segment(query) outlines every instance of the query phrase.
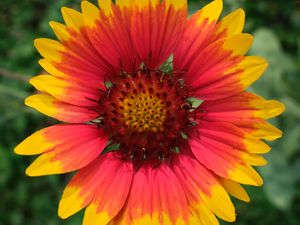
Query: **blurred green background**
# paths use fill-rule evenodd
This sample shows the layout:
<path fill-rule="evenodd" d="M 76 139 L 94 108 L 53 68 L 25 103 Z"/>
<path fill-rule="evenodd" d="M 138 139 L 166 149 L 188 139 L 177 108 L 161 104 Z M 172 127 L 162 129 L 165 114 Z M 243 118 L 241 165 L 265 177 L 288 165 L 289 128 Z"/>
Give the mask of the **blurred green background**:
<path fill-rule="evenodd" d="M 26 82 L 30 77 L 38 74 L 42 71 L 37 62 L 40 57 L 33 47 L 33 39 L 40 37 L 54 37 L 48 25 L 49 20 L 63 21 L 60 14 L 60 7 L 64 5 L 78 9 L 80 0 L 0 0 L 0 7 L 0 171 L 0 225 L 22 225 L 26 224 L 35 225 L 81 225 L 82 212 L 65 221 L 59 219 L 56 212 L 60 196 L 70 175 L 30 178 L 25 176 L 24 170 L 34 158 L 13 155 L 13 147 L 30 134 L 39 129 L 55 123 L 55 121 L 42 115 L 31 109 L 24 106 L 23 102 L 25 97 L 31 94 L 35 90 Z M 264 188 L 258 188 L 246 187 L 253 199 L 250 204 L 235 201 L 237 206 L 237 225 L 275 225 L 279 224 L 290 225 L 300 225 L 300 96 L 300 5 L 294 0 L 225 0 L 224 14 L 240 7 L 245 9 L 247 17 L 245 31 L 254 34 L 255 41 L 250 54 L 264 56 L 270 63 L 270 67 L 261 80 L 250 89 L 268 99 L 278 99 L 286 104 L 287 109 L 284 114 L 271 122 L 284 131 L 284 138 L 272 143 L 273 149 L 267 156 L 269 164 L 260 170 L 265 180 Z M 194 12 L 209 1 L 189 1 L 190 13 Z"/>

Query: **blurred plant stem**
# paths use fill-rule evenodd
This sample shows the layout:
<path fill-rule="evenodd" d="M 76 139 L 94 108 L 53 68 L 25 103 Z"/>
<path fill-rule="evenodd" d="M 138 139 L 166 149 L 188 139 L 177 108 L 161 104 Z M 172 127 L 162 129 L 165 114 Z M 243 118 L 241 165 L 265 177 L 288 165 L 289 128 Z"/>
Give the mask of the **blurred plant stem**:
<path fill-rule="evenodd" d="M 28 76 L 24 75 L 17 73 L 16 73 L 12 71 L 7 70 L 2 68 L 0 68 L 0 76 L 1 76 L 15 80 L 23 81 L 28 82 L 28 80 L 31 78 Z"/>
<path fill-rule="evenodd" d="M 14 88 L 12 88 L 6 85 L 0 84 L 0 94 L 6 95 L 10 95 L 14 97 L 18 98 L 22 100 L 26 98 L 28 95 L 28 93 L 23 91 L 17 90 Z"/>

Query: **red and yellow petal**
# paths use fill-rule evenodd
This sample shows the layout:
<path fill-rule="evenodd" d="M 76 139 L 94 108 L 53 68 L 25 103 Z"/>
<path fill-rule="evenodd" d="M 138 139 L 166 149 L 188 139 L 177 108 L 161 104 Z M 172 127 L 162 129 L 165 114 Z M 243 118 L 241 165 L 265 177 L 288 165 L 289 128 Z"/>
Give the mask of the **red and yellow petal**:
<path fill-rule="evenodd" d="M 264 71 L 267 65 L 265 61 L 261 62 L 260 58 L 250 63 L 248 63 L 249 58 L 242 56 L 247 52 L 251 45 L 253 39 L 251 35 L 247 34 L 238 34 L 215 42 L 207 47 L 195 57 L 187 70 L 185 77 L 186 82 L 191 88 L 191 94 L 201 99 L 210 100 L 218 99 L 234 95 L 243 91 L 247 85 L 249 85 L 257 79 Z M 254 71 L 257 73 L 250 75 L 254 77 L 248 79 L 249 72 L 246 70 L 251 68 L 253 65 L 260 64 L 259 65 L 263 64 L 262 69 Z"/>
<path fill-rule="evenodd" d="M 214 174 L 207 169 L 203 166 L 197 161 L 189 156 L 182 155 L 178 155 L 175 160 L 172 164 L 172 168 L 184 191 L 189 204 L 190 211 L 194 213 L 194 216 L 190 220 L 192 219 L 193 224 L 197 224 L 201 223 L 204 225 L 208 224 L 217 225 L 218 223 L 214 215 L 214 214 L 220 218 L 227 221 L 232 222 L 235 220 L 235 210 L 233 205 L 227 193 L 223 187 L 218 181 Z M 200 221 L 198 223 L 194 221 Z"/>
<path fill-rule="evenodd" d="M 25 100 L 25 104 L 48 116 L 52 117 L 64 122 L 75 123 L 87 122 L 96 119 L 99 115 L 97 111 L 93 108 L 81 107 L 63 102 L 49 95 L 45 94 L 37 94 L 29 97 Z"/>
<path fill-rule="evenodd" d="M 84 23 L 83 18 L 81 13 L 73 9 L 65 7 L 62 7 L 61 10 L 63 18 L 67 27 L 72 30 L 79 32 L 82 27 L 84 27 Z"/>
<path fill-rule="evenodd" d="M 87 1 L 82 1 L 81 7 L 82 13 L 63 7 L 62 12 L 65 23 L 49 22 L 59 41 L 47 39 L 37 39 L 34 45 L 44 58 L 39 63 L 50 75 L 41 75 L 30 80 L 31 84 L 43 93 L 26 98 L 26 104 L 45 114 L 65 122 L 82 123 L 96 119 L 99 115 L 99 90 L 105 90 L 104 81 L 111 76 L 118 76 L 124 72 L 130 74 L 140 69 L 144 63 L 148 69 L 158 69 L 174 52 L 174 70 L 182 75 L 192 95 L 205 101 L 200 105 L 197 130 L 199 135 L 190 140 L 188 149 L 157 165 L 145 162 L 134 168 L 133 162 L 123 159 L 119 152 L 101 154 L 108 141 L 108 137 L 103 130 L 93 125 L 82 124 L 60 125 L 50 127 L 37 132 L 25 140 L 15 149 L 15 153 L 27 155 L 42 154 L 25 171 L 30 176 L 35 176 L 69 172 L 80 169 L 67 186 L 60 202 L 59 217 L 66 218 L 86 207 L 83 225 L 99 224 L 138 225 L 150 224 L 155 225 L 218 225 L 217 217 L 230 222 L 235 221 L 235 210 L 227 193 L 244 201 L 250 201 L 249 196 L 239 183 L 259 186 L 264 182 L 252 166 L 266 165 L 266 160 L 260 154 L 270 151 L 270 147 L 259 139 L 273 140 L 281 136 L 281 132 L 264 120 L 281 113 L 284 109 L 283 105 L 275 101 L 268 101 L 243 91 L 258 79 L 267 67 L 267 62 L 262 58 L 251 56 L 244 56 L 251 46 L 253 39 L 251 35 L 242 33 L 245 17 L 244 11 L 239 9 L 217 22 L 222 11 L 223 0 L 215 0 L 187 20 L 187 0 L 116 0 L 116 5 L 110 0 L 98 0 L 99 8 Z"/>
<path fill-rule="evenodd" d="M 259 175 L 250 165 L 263 165 L 267 162 L 261 157 L 255 154 L 258 153 L 264 153 L 270 150 L 270 147 L 263 142 L 257 139 L 239 128 L 238 128 L 231 124 L 222 122 L 200 122 L 198 131 L 201 138 L 193 138 L 190 142 L 190 146 L 193 153 L 200 163 L 212 171 L 219 176 L 241 183 L 251 185 L 258 186 L 262 185 L 263 181 Z"/>
<path fill-rule="evenodd" d="M 266 100 L 254 94 L 245 92 L 238 95 L 231 97 L 219 100 L 211 101 L 205 101 L 201 104 L 200 109 L 201 112 L 199 116 L 202 120 L 214 122 L 226 122 L 231 123 L 243 129 L 249 133 L 256 137 L 265 139 L 270 141 L 275 139 L 281 137 L 282 132 L 275 127 L 265 121 L 265 120 L 276 116 L 280 114 L 284 111 L 284 105 L 278 101 L 270 100 Z"/>
<path fill-rule="evenodd" d="M 185 194 L 173 171 L 164 162 L 157 167 L 153 167 L 149 165 L 144 165 L 135 173 L 129 195 L 125 206 L 120 214 L 112 222 L 112 224 L 117 224 L 122 225 L 129 224 L 142 225 L 146 224 L 157 225 L 165 224 L 176 225 L 180 225 L 185 224 L 188 219 L 188 203 L 186 199 Z"/>
<path fill-rule="evenodd" d="M 88 38 L 87 33 L 85 30 L 83 17 L 81 13 L 69 8 L 63 7 L 62 12 L 66 25 L 51 21 L 50 25 L 60 42 L 44 38 L 35 40 L 35 46 L 40 53 L 44 58 L 41 65 L 44 69 L 54 76 L 63 77 L 74 82 L 83 83 L 93 88 L 103 88 L 103 83 L 107 74 L 112 73 L 113 70 L 111 65 L 103 59 L 103 57 L 96 51 Z"/>
<path fill-rule="evenodd" d="M 222 0 L 215 0 L 196 13 L 189 19 L 182 43 L 179 45 L 174 54 L 174 70 L 184 72 L 185 81 L 191 88 L 191 94 L 203 100 L 214 100 L 235 95 L 243 91 L 260 77 L 267 67 L 267 62 L 261 58 L 257 57 L 244 57 L 254 40 L 251 35 L 241 33 L 244 25 L 245 15 L 244 10 L 238 9 L 230 14 L 217 23 L 217 21 L 222 10 Z"/>
<path fill-rule="evenodd" d="M 94 107 L 100 106 L 98 102 L 100 97 L 100 89 L 104 89 L 104 82 L 102 85 L 103 87 L 99 86 L 99 90 L 92 88 L 89 86 L 85 86 L 85 84 L 80 84 L 76 82 L 60 78 L 55 77 L 50 75 L 42 75 L 34 77 L 29 81 L 38 91 L 45 92 L 53 96 L 61 101 L 71 104 L 79 106 Z"/>
<path fill-rule="evenodd" d="M 78 172 L 72 179 L 67 186 L 60 201 L 58 213 L 61 218 L 66 218 L 74 214 L 83 208 L 88 206 L 86 210 L 83 224 L 106 224 L 114 217 L 115 217 L 122 208 L 126 201 L 132 180 L 133 172 L 133 168 L 131 162 L 121 160 L 119 153 L 109 153 L 102 155 L 89 165 Z"/>
<path fill-rule="evenodd" d="M 130 24 L 131 36 L 136 49 L 139 56 L 148 68 L 155 69 L 163 64 L 175 50 L 182 38 L 186 24 L 187 10 L 187 3 L 185 0 L 181 1 L 165 1 L 162 3 L 159 1 L 154 1 L 146 0 L 144 1 L 131 1 L 132 3 L 128 5 L 126 10 L 132 11 L 131 22 Z"/>
<path fill-rule="evenodd" d="M 53 174 L 70 172 L 85 166 L 95 159 L 102 151 L 107 144 L 108 138 L 100 128 L 99 130 L 96 126 L 90 125 L 78 125 L 71 124 L 67 125 L 55 125 L 41 130 L 35 133 L 26 139 L 15 148 L 15 153 L 23 155 L 29 155 L 42 154 L 26 169 L 26 174 L 30 176 L 36 176 Z"/>
<path fill-rule="evenodd" d="M 110 5 L 110 9 L 104 6 L 104 9 L 100 9 L 91 3 L 87 1 L 83 1 L 81 5 L 83 17 L 84 17 L 85 27 L 89 37 L 89 39 L 98 53 L 103 57 L 103 59 L 111 64 L 117 73 L 118 76 L 121 71 L 131 72 L 139 68 L 141 62 L 134 49 L 134 46 L 131 37 L 129 28 L 130 24 L 130 12 L 126 12 L 118 6 L 113 5 L 115 4 Z M 101 1 L 100 4 L 101 7 Z"/>
<path fill-rule="evenodd" d="M 223 6 L 223 2 L 219 0 L 215 0 L 197 12 L 188 20 L 186 28 L 182 40 L 178 46 L 174 53 L 174 71 L 186 71 L 196 55 L 200 52 L 207 46 L 217 40 L 216 36 L 212 38 L 217 21 L 222 11 Z"/>

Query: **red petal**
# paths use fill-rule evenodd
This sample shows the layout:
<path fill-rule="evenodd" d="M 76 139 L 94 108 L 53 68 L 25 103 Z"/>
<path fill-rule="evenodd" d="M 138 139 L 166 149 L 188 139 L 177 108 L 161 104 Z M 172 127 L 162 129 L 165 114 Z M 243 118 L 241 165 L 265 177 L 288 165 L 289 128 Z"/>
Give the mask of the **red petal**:
<path fill-rule="evenodd" d="M 105 224 L 119 212 L 123 206 L 127 197 L 131 185 L 133 170 L 131 162 L 122 161 L 117 153 L 108 153 L 101 156 L 88 166 L 80 170 L 72 179 L 64 191 L 59 207 L 59 213 L 60 217 L 65 218 L 70 216 L 77 212 L 88 205 L 89 205 L 86 211 L 83 224 L 97 224 L 101 220 L 101 224 Z"/>

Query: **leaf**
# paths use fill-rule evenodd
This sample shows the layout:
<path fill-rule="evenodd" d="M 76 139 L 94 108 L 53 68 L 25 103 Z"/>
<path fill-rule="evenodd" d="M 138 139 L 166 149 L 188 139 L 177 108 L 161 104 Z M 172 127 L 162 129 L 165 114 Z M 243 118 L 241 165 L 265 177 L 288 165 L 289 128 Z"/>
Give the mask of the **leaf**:
<path fill-rule="evenodd" d="M 295 70 L 295 64 L 292 58 L 283 51 L 281 44 L 278 38 L 273 30 L 266 28 L 259 28 L 254 33 L 254 42 L 250 51 L 250 55 L 258 55 L 264 57 L 269 62 L 269 66 L 264 75 L 254 84 L 254 88 L 257 93 L 262 95 L 266 97 L 278 95 L 284 91 L 284 75 L 289 72 Z"/>
<path fill-rule="evenodd" d="M 118 151 L 120 147 L 120 144 L 113 144 L 108 146 L 103 150 L 102 154 L 108 153 L 109 152 Z"/>
<path fill-rule="evenodd" d="M 296 180 L 294 174 L 294 169 L 292 165 L 288 162 L 288 158 L 281 153 L 278 148 L 272 150 L 266 157 L 269 162 L 267 166 L 260 168 L 260 170 L 263 175 L 265 183 L 264 189 L 270 202 L 280 209 L 285 210 L 289 209 L 291 205 L 293 199 L 296 192 Z"/>
<path fill-rule="evenodd" d="M 298 153 L 300 149 L 300 126 L 297 125 L 297 123 L 294 127 L 290 127 L 290 129 L 286 130 L 285 134 L 284 135 L 284 141 L 282 141 L 281 148 L 282 150 L 289 159 Z"/>
<path fill-rule="evenodd" d="M 191 103 L 193 109 L 195 109 L 199 107 L 204 101 L 196 98 L 191 97 L 186 100 L 190 103 Z"/>

